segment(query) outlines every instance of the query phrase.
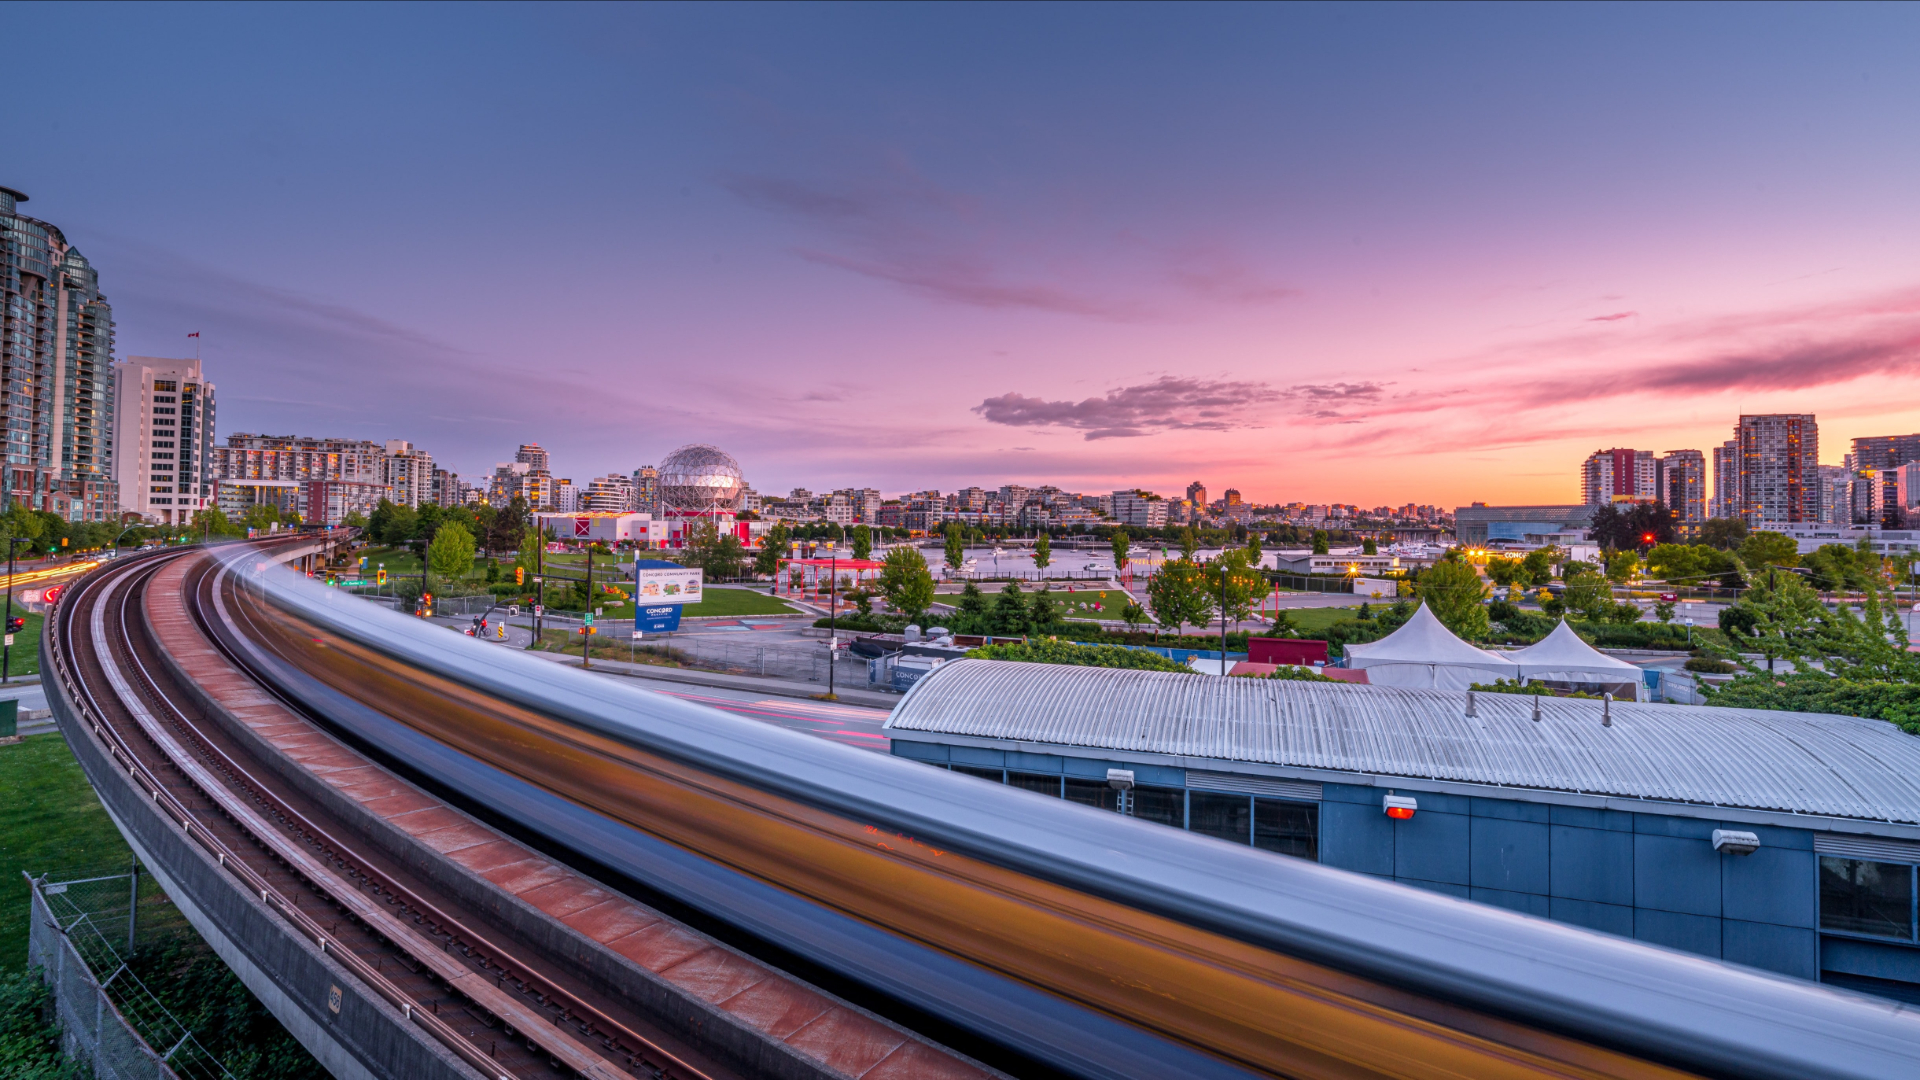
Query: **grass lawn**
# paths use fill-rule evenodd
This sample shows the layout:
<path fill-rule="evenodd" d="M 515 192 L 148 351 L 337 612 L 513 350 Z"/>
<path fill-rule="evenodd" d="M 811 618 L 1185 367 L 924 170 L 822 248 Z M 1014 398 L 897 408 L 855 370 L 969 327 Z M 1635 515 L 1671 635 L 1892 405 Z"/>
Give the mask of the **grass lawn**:
<path fill-rule="evenodd" d="M 683 616 L 744 616 L 794 613 L 798 611 L 779 598 L 759 592 L 733 588 L 709 588 L 704 591 L 702 602 L 685 606 Z"/>
<path fill-rule="evenodd" d="M 28 737 L 20 744 L 0 747 L 0 790 L 8 793 L 6 814 L 0 821 L 0 970 L 18 970 L 25 965 L 30 909 L 27 886 L 21 872 L 55 872 L 56 878 L 124 873 L 132 854 L 108 816 L 61 735 L 49 734 Z"/>
<path fill-rule="evenodd" d="M 1358 606 L 1288 609 L 1285 613 L 1289 624 L 1301 631 L 1323 634 L 1336 622 L 1357 619 Z M 1374 605 L 1376 610 L 1384 610 L 1388 605 Z"/>
<path fill-rule="evenodd" d="M 1090 591 L 1076 586 L 1073 593 L 1066 592 L 1064 586 L 1056 585 L 1047 593 L 1064 618 L 1118 620 L 1129 599 L 1129 595 L 1123 590 L 1100 590 Z M 989 605 L 996 590 L 982 590 L 987 592 Z M 1101 610 L 1094 610 L 1093 604 L 1101 604 Z"/>
<path fill-rule="evenodd" d="M 23 630 L 14 635 L 14 641 L 8 656 L 7 674 L 15 676 L 38 673 L 38 648 L 43 622 L 42 615 L 27 613 L 16 605 L 15 612 L 17 617 L 25 617 Z"/>

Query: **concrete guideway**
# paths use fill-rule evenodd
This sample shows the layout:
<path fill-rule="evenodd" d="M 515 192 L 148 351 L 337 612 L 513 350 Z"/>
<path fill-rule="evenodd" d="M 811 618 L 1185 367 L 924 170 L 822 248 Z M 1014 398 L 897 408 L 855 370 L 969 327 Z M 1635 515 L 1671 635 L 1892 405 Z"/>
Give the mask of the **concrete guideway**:
<path fill-rule="evenodd" d="M 121 721 L 81 721 L 82 708 L 61 694 L 67 738 L 106 751 L 81 757 L 103 797 L 133 781 L 134 799 L 108 800 L 124 833 L 172 832 L 174 844 L 135 842 L 191 918 L 282 1020 L 337 1075 L 551 1075 L 551 1061 L 580 1076 L 847 1076 L 843 1049 L 820 1042 L 825 1029 L 843 1033 L 918 1065 L 911 1075 L 964 1078 L 991 1075 L 607 890 L 414 788 L 329 736 L 261 690 L 198 627 L 192 601 L 220 603 L 192 556 L 134 568 L 94 590 L 88 628 L 67 637 L 94 659 L 87 685 L 103 684 L 126 709 Z M 114 598 L 138 590 L 151 628 L 150 649 L 114 656 L 113 634 L 138 642 L 138 625 L 109 626 Z M 233 901 L 217 885 L 259 864 L 243 887 L 255 925 L 237 929 L 217 915 Z M 289 993 L 284 951 L 261 919 L 305 956 L 299 967 L 340 968 Z M 181 871 L 179 857 L 216 830 L 195 805 L 239 830 Z M 772 1001 L 785 1001 L 778 1016 L 804 1015 L 800 1029 L 777 1036 L 754 1023 Z M 719 971 L 744 1000 L 709 1000 Z M 175 812 L 155 823 L 143 791 Z M 145 762 L 132 776 L 110 763 Z"/>

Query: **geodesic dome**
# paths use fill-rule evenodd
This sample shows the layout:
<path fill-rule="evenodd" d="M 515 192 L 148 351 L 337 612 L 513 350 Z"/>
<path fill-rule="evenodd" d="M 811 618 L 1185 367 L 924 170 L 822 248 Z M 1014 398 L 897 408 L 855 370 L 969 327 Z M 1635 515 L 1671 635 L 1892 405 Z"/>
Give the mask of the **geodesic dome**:
<path fill-rule="evenodd" d="M 660 502 L 669 509 L 691 513 L 720 509 L 729 510 L 736 509 L 745 484 L 739 465 L 731 456 L 716 447 L 706 444 L 687 444 L 671 452 L 660 464 L 658 478 Z"/>

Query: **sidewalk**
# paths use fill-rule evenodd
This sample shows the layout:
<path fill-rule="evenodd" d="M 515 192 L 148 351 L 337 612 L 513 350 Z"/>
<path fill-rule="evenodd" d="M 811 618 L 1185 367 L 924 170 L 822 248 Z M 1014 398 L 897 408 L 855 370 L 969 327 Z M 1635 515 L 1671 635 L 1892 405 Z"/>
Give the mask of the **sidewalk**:
<path fill-rule="evenodd" d="M 681 684 L 743 690 L 771 695 L 810 699 L 818 699 L 828 691 L 826 683 L 801 680 L 731 674 L 595 658 L 589 672 L 654 680 Z M 901 695 L 867 688 L 842 684 L 837 689 L 836 699 L 842 703 L 890 710 L 901 700 Z M 581 658 L 537 650 L 526 655 L 576 668 L 581 666 Z"/>

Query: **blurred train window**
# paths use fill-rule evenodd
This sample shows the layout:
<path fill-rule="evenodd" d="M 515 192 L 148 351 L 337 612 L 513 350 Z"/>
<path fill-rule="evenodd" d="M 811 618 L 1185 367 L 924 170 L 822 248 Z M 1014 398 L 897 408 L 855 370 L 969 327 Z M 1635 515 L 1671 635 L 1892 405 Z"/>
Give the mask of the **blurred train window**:
<path fill-rule="evenodd" d="M 1133 812 L 1136 818 L 1178 828 L 1184 828 L 1186 813 L 1184 788 L 1135 787 L 1132 791 Z"/>
<path fill-rule="evenodd" d="M 1065 797 L 1068 801 L 1112 811 L 1118 811 L 1119 792 L 1104 781 L 1085 780 L 1069 778 L 1065 780 Z"/>
<path fill-rule="evenodd" d="M 1266 850 L 1317 861 L 1318 805 L 1308 803 L 1285 802 L 1258 797 L 1255 801 L 1253 840 L 1254 846 Z"/>
<path fill-rule="evenodd" d="M 1011 786 L 1055 797 L 1061 797 L 1062 777 L 1058 775 L 1038 774 L 1008 771 L 1007 783 Z"/>
<path fill-rule="evenodd" d="M 1820 860 L 1820 893 L 1821 925 L 1822 929 L 1912 940 L 1914 936 L 1914 866 L 1823 856 Z"/>
<path fill-rule="evenodd" d="M 1251 806 L 1253 799 L 1249 796 L 1197 791 L 1189 791 L 1191 831 L 1244 844 L 1251 843 Z"/>
<path fill-rule="evenodd" d="M 954 765 L 952 771 L 1000 783 L 1004 782 L 1004 772 L 1000 769 Z"/>

